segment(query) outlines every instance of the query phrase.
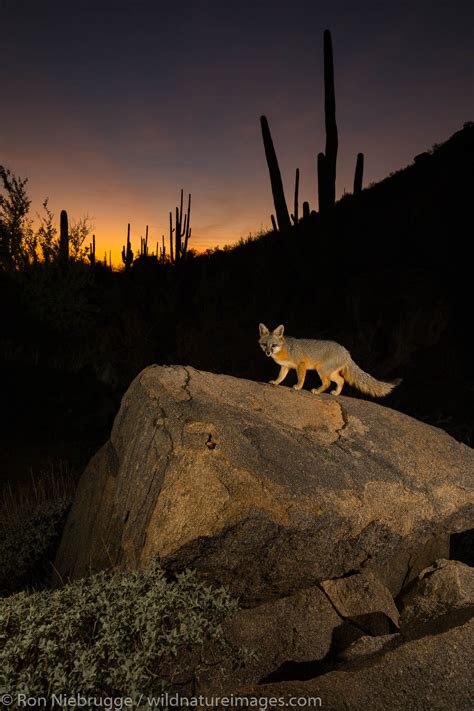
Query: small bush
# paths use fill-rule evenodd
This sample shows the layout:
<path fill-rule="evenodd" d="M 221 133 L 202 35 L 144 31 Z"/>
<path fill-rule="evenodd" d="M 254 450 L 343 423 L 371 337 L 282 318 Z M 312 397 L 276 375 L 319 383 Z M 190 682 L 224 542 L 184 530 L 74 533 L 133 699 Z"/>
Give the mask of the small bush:
<path fill-rule="evenodd" d="M 74 487 L 72 477 L 52 471 L 49 475 L 43 475 L 39 481 L 33 481 L 21 491 L 15 492 L 10 489 L 3 492 L 0 502 L 0 595 L 10 594 L 28 585 L 41 585 L 51 575 L 51 563 L 65 520 L 67 512 L 72 502 Z"/>
<path fill-rule="evenodd" d="M 221 624 L 224 619 L 237 609 L 237 604 L 224 589 L 212 589 L 198 579 L 194 573 L 186 571 L 169 582 L 156 562 L 143 572 L 106 574 L 102 573 L 76 581 L 59 590 L 28 595 L 21 593 L 0 601 L 0 690 L 16 693 L 41 694 L 65 693 L 71 689 L 98 695 L 137 696 L 142 693 L 170 690 L 193 694 L 199 688 L 200 674 L 212 673 L 214 679 L 219 672 L 219 662 L 241 663 L 245 656 L 224 640 Z"/>

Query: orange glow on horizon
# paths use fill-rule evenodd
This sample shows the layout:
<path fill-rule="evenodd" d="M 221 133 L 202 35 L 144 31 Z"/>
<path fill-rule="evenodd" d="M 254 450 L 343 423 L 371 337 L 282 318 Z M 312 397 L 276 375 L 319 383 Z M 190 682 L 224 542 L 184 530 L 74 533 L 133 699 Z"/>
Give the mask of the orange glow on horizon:
<path fill-rule="evenodd" d="M 117 270 L 123 268 L 122 249 L 126 244 L 127 236 L 127 224 L 122 231 L 123 235 L 121 239 L 110 231 L 102 232 L 97 229 L 92 219 L 92 228 L 89 236 L 84 242 L 83 247 L 88 247 L 92 240 L 92 235 L 95 234 L 96 246 L 96 260 L 103 263 L 105 255 L 108 265 L 111 258 L 113 268 Z M 194 239 L 192 235 L 187 248 L 192 249 L 198 254 L 204 254 L 207 250 L 220 249 L 234 246 L 241 240 L 262 231 L 271 230 L 270 226 L 256 230 L 240 230 L 236 235 L 219 238 L 207 238 L 203 236 Z M 141 238 L 145 235 L 146 226 L 141 232 L 131 233 L 131 244 L 135 259 L 140 253 Z M 149 255 L 156 255 L 156 251 L 162 249 L 162 235 L 158 240 L 149 229 L 148 248 Z M 167 257 L 170 253 L 169 230 L 165 237 L 165 245 Z"/>
<path fill-rule="evenodd" d="M 123 245 L 118 248 L 115 241 L 110 238 L 106 240 L 100 240 L 99 236 L 96 232 L 96 260 L 103 262 L 105 254 L 108 263 L 111 256 L 113 270 L 117 270 L 123 268 L 122 252 L 122 248 L 126 243 L 126 235 L 123 241 Z M 230 238 L 218 243 L 215 241 L 208 241 L 204 238 L 200 240 L 199 244 L 193 244 L 191 239 L 188 245 L 188 249 L 192 249 L 198 254 L 204 254 L 207 250 L 220 249 L 227 247 L 232 247 L 240 241 L 241 237 L 238 236 L 233 239 Z M 140 242 L 139 237 L 135 240 L 131 239 L 133 253 L 135 258 L 140 254 Z M 156 254 L 156 241 L 151 243 L 149 237 L 148 248 L 149 255 Z M 169 234 L 165 239 L 166 254 L 169 256 Z M 161 239 L 158 246 L 161 249 L 162 244 Z M 84 245 L 88 246 L 88 240 Z"/>
<path fill-rule="evenodd" d="M 127 240 L 127 228 L 130 223 L 130 237 L 134 257 L 139 256 L 141 241 L 148 225 L 148 251 L 150 255 L 161 249 L 163 234 L 167 255 L 169 255 L 169 211 L 148 201 L 133 205 L 132 200 L 123 194 L 115 196 L 113 200 L 102 200 L 102 195 L 84 193 L 80 188 L 70 191 L 71 186 L 63 185 L 55 191 L 47 203 L 52 213 L 54 226 L 59 232 L 59 216 L 62 209 L 66 209 L 70 225 L 87 216 L 90 230 L 88 238 L 84 242 L 83 247 L 88 247 L 94 233 L 96 242 L 96 260 L 103 262 L 105 253 L 108 264 L 110 259 L 115 270 L 123 267 L 122 250 Z M 265 225 L 260 218 L 267 211 L 264 206 L 268 199 L 255 197 L 246 207 L 238 211 L 233 204 L 217 196 L 216 201 L 201 194 L 191 210 L 191 236 L 188 246 L 199 254 L 211 249 L 231 246 L 248 237 L 271 229 L 270 220 Z M 37 228 L 44 213 L 42 206 L 45 189 L 33 172 L 27 186 L 27 192 L 32 201 L 30 215 L 34 217 L 33 228 Z M 29 172 L 12 166 L 13 172 L 21 177 Z"/>
<path fill-rule="evenodd" d="M 154 252 L 163 235 L 169 250 L 169 212 L 179 205 L 181 189 L 192 196 L 190 248 L 200 251 L 237 243 L 241 239 L 270 229 L 270 214 L 275 213 L 259 118 L 263 113 L 268 118 L 290 214 L 293 210 L 295 171 L 299 170 L 299 209 L 307 201 L 312 209 L 318 209 L 317 156 L 325 145 L 323 29 L 330 27 L 333 36 L 338 134 L 337 197 L 352 191 L 357 153 L 365 153 L 364 187 L 411 163 L 414 156 L 449 138 L 472 114 L 471 34 L 471 4 L 462 2 L 455 12 L 440 2 L 427 19 L 425 9 L 393 3 L 379 11 L 307 4 L 308 21 L 290 24 L 285 10 L 272 12 L 272 32 L 260 32 L 269 10 L 259 3 L 235 10 L 222 3 L 209 14 L 197 2 L 184 13 L 179 4 L 163 13 L 159 3 L 95 5 L 93 9 L 76 2 L 73 14 L 56 11 L 55 2 L 43 4 L 8 2 L 2 4 L 3 44 L 9 67 L 2 80 L 2 119 L 0 123 L 0 163 L 20 178 L 28 178 L 27 190 L 33 219 L 47 196 L 57 229 L 61 210 L 67 210 L 70 223 L 88 214 L 96 241 L 96 258 L 102 260 L 110 251 L 115 267 L 122 266 L 121 254 L 130 222 L 133 252 L 140 252 L 140 239 L 149 225 L 149 253 Z M 182 43 L 171 41 L 173 27 L 180 26 Z"/>

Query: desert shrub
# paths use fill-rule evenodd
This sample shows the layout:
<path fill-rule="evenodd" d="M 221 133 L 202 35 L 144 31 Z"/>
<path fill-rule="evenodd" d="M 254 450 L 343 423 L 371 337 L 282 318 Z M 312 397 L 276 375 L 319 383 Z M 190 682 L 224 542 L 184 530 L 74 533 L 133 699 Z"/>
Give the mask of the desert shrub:
<path fill-rule="evenodd" d="M 66 515 L 72 501 L 74 486 L 71 476 L 52 472 L 37 480 L 33 480 L 20 491 L 4 490 L 0 504 L 0 595 L 9 594 L 29 585 L 41 585 L 51 574 L 51 562 L 64 524 Z"/>
<path fill-rule="evenodd" d="M 70 337 L 75 333 L 82 334 L 89 325 L 95 322 L 97 307 L 97 302 L 94 291 L 94 273 L 86 264 L 80 261 L 70 261 L 65 269 L 56 262 L 40 263 L 19 273 L 16 277 L 21 287 L 26 313 L 43 329 L 49 334 L 55 333 L 63 337 Z"/>
<path fill-rule="evenodd" d="M 158 563 L 154 562 L 145 571 L 128 573 L 101 573 L 74 582 L 52 592 L 44 591 L 28 595 L 22 593 L 0 600 L 0 689 L 12 693 L 45 694 L 66 693 L 68 689 L 98 695 L 133 696 L 171 689 L 175 691 L 194 693 L 199 684 L 200 675 L 208 671 L 212 658 L 212 675 L 218 674 L 220 660 L 242 661 L 244 656 L 224 640 L 221 624 L 226 617 L 237 609 L 237 604 L 224 589 L 212 589 L 189 570 L 168 581 Z"/>

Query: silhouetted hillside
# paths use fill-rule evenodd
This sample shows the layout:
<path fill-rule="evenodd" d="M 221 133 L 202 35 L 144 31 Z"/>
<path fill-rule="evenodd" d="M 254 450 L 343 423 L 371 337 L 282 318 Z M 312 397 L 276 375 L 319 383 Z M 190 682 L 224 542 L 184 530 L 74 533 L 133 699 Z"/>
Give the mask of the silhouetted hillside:
<path fill-rule="evenodd" d="M 464 129 L 456 133 L 445 143 L 437 147 L 430 153 L 423 153 L 416 157 L 411 165 L 364 191 L 356 198 L 348 196 L 338 203 L 336 227 L 344 229 L 345 246 L 354 241 L 354 236 L 364 240 L 365 246 L 373 251 L 372 260 L 380 264 L 383 251 L 387 263 L 394 261 L 419 265 L 436 264 L 446 265 L 446 249 L 450 251 L 454 245 L 450 240 L 460 241 L 466 233 L 474 175 L 474 124 L 468 124 Z M 358 249 L 349 250 L 350 254 L 363 268 L 364 258 Z"/>
<path fill-rule="evenodd" d="M 183 318 L 176 323 L 176 336 L 182 361 L 206 360 L 199 365 L 258 378 L 273 368 L 254 349 L 257 322 L 261 320 L 275 326 L 281 322 L 285 324 L 287 332 L 296 336 L 336 338 L 352 348 L 361 361 L 386 377 L 407 366 L 415 354 L 423 351 L 425 357 L 432 359 L 434 346 L 447 339 L 443 352 L 459 345 L 464 339 L 462 332 L 452 332 L 462 321 L 467 308 L 465 295 L 470 289 L 466 276 L 469 267 L 463 257 L 466 224 L 470 221 L 470 202 L 473 183 L 474 127 L 468 126 L 435 151 L 357 196 L 344 196 L 327 220 L 314 219 L 291 230 L 289 234 L 271 234 L 227 252 L 220 252 L 189 265 L 188 278 L 181 291 Z M 447 367 L 436 368 L 436 379 L 448 377 Z M 212 351 L 203 355 L 206 340 L 212 345 Z"/>
<path fill-rule="evenodd" d="M 143 257 L 126 272 L 114 273 L 84 264 L 36 264 L 20 272 L 0 274 L 1 333 L 0 355 L 4 377 L 2 411 L 7 424 L 3 429 L 1 451 L 18 448 L 18 443 L 37 442 L 54 452 L 68 441 L 78 462 L 105 437 L 121 395 L 135 375 L 149 363 L 177 363 L 258 380 L 273 378 L 278 367 L 257 346 L 259 321 L 273 327 L 283 322 L 289 336 L 333 339 L 347 346 L 362 368 L 381 378 L 402 377 L 403 382 L 386 403 L 444 429 L 471 445 L 474 422 L 471 338 L 471 270 L 467 257 L 474 172 L 474 126 L 470 123 L 431 153 L 419 155 L 413 164 L 355 196 L 346 195 L 324 219 L 316 215 L 301 222 L 286 233 L 271 233 L 232 248 L 189 258 L 179 265 L 162 264 Z M 309 374 L 306 387 L 314 387 L 318 375 Z"/>

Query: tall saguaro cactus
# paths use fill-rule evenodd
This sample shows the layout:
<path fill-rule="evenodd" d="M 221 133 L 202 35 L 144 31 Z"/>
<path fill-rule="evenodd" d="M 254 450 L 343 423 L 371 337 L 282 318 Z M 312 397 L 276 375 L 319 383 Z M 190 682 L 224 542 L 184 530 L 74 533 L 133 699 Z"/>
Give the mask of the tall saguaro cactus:
<path fill-rule="evenodd" d="M 364 153 L 358 153 L 357 157 L 355 173 L 354 182 L 354 187 L 353 191 L 355 195 L 362 191 L 363 173 L 364 167 Z"/>
<path fill-rule="evenodd" d="M 59 260 L 62 265 L 67 264 L 69 260 L 69 241 L 68 220 L 68 216 L 66 210 L 62 210 L 60 214 L 60 229 L 59 252 Z"/>
<path fill-rule="evenodd" d="M 166 254 L 165 237 L 166 236 L 162 235 L 162 245 L 160 249 L 159 245 L 157 241 L 157 258 L 163 265 L 166 261 Z"/>
<path fill-rule="evenodd" d="M 279 231 L 288 230 L 291 226 L 290 218 L 286 202 L 281 174 L 269 127 L 266 116 L 261 116 L 260 120 L 265 151 L 270 176 L 273 198 Z"/>
<path fill-rule="evenodd" d="M 95 234 L 93 234 L 92 237 L 92 241 L 89 245 L 88 256 L 88 258 L 92 267 L 94 267 L 96 263 L 96 241 Z"/>
<path fill-rule="evenodd" d="M 131 248 L 130 233 L 130 224 L 128 224 L 127 231 L 127 242 L 126 246 L 127 247 L 123 246 L 122 251 L 122 260 L 124 264 L 126 271 L 132 266 L 134 254 Z"/>
<path fill-rule="evenodd" d="M 170 258 L 172 263 L 176 264 L 185 259 L 187 252 L 188 244 L 192 231 L 190 227 L 191 201 L 191 194 L 189 194 L 187 212 L 183 219 L 183 189 L 181 189 L 180 206 L 175 208 L 175 226 L 173 229 L 173 219 L 172 212 L 169 213 L 170 223 Z M 173 247 L 173 231 L 174 233 L 174 250 Z"/>
<path fill-rule="evenodd" d="M 325 154 L 326 172 L 328 179 L 328 201 L 332 207 L 335 203 L 336 183 L 336 167 L 338 147 L 338 136 L 336 120 L 336 111 L 335 96 L 333 55 L 331 34 L 329 30 L 325 30 L 324 35 L 324 71 L 325 93 L 325 115 L 326 137 L 326 147 Z"/>
<path fill-rule="evenodd" d="M 146 234 L 145 238 L 141 237 L 140 252 L 140 256 L 144 257 L 148 257 L 148 225 L 146 225 Z"/>
<path fill-rule="evenodd" d="M 320 212 L 324 213 L 334 206 L 336 193 L 336 169 L 338 145 L 338 136 L 336 120 L 333 55 L 331 34 L 329 30 L 324 30 L 324 76 L 325 98 L 325 118 L 326 140 L 324 159 L 318 156 L 318 192 Z"/>
<path fill-rule="evenodd" d="M 318 191 L 319 212 L 325 215 L 330 207 L 328 196 L 328 186 L 326 162 L 326 158 L 324 152 L 319 152 L 317 159 Z"/>

